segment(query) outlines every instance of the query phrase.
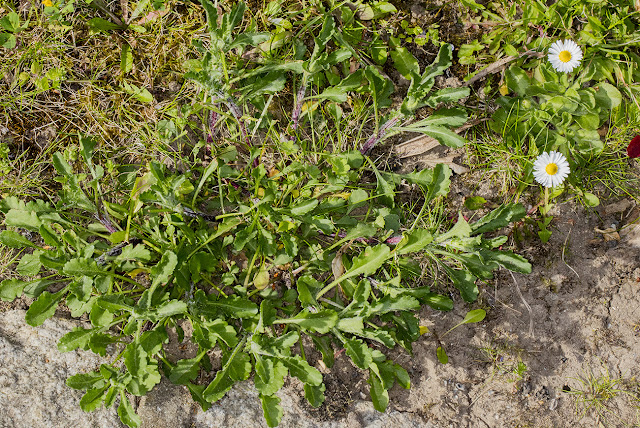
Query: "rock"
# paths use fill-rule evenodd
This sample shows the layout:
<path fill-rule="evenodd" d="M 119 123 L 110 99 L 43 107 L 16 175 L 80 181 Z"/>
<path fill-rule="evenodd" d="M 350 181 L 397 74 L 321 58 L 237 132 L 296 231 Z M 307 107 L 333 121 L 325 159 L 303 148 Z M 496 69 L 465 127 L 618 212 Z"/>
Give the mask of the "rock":
<path fill-rule="evenodd" d="M 27 325 L 24 320 L 25 310 L 11 310 L 0 314 L 0 427 L 92 427 L 109 428 L 122 427 L 115 410 L 102 408 L 90 413 L 83 412 L 78 405 L 84 391 L 74 390 L 66 386 L 65 382 L 68 377 L 77 373 L 95 370 L 106 360 L 90 352 L 78 351 L 63 353 L 59 352 L 56 345 L 60 337 L 79 324 L 60 319 L 48 320 L 41 326 L 36 328 Z"/>
<path fill-rule="evenodd" d="M 106 410 L 103 406 L 94 412 L 86 413 L 79 408 L 79 401 L 84 392 L 68 388 L 64 382 L 69 376 L 98 369 L 100 364 L 109 361 L 90 352 L 80 351 L 62 353 L 56 348 L 59 338 L 75 327 L 82 325 L 79 321 L 54 318 L 35 328 L 27 325 L 24 320 L 25 311 L 15 309 L 0 313 L 0 427 L 87 427 L 116 428 L 125 427 L 119 420 L 115 407 Z M 192 427 L 197 428 L 220 427 L 249 428 L 266 427 L 258 394 L 250 381 L 239 383 L 222 399 L 215 403 L 205 413 L 193 400 L 185 387 L 172 384 L 165 378 L 146 396 L 140 398 L 137 412 L 141 418 L 143 427 L 182 428 Z M 336 428 L 346 426 L 353 428 L 381 428 L 402 426 L 408 428 L 437 428 L 414 413 L 389 410 L 385 413 L 376 412 L 370 401 L 357 400 L 352 403 L 345 420 L 321 421 L 314 419 L 307 408 L 301 406 L 302 389 L 291 385 L 279 392 L 284 413 L 280 428 Z"/>

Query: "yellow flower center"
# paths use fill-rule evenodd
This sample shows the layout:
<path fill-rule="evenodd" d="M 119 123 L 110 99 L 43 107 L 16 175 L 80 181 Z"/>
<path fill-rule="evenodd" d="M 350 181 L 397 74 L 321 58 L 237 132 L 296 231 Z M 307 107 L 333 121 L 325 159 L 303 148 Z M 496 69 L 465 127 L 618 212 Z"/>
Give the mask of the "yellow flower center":
<path fill-rule="evenodd" d="M 557 164 L 553 163 L 549 163 L 546 167 L 545 169 L 546 173 L 550 175 L 554 175 L 558 172 L 558 168 Z"/>
<path fill-rule="evenodd" d="M 43 0 L 42 3 L 44 6 L 48 7 L 52 7 L 53 5 L 52 0 Z"/>
<path fill-rule="evenodd" d="M 566 63 L 570 61 L 572 57 L 571 53 L 569 51 L 565 50 L 563 51 L 561 51 L 558 56 L 561 62 Z"/>

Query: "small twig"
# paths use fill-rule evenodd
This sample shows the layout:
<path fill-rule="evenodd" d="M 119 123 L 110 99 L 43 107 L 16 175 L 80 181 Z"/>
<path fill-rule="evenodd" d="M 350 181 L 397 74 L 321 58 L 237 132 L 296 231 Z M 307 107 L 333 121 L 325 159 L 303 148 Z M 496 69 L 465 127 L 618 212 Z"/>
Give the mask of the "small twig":
<path fill-rule="evenodd" d="M 511 271 L 509 271 L 510 274 L 516 287 L 517 292 L 523 303 L 529 313 L 530 322 L 529 329 L 529 333 L 533 339 L 535 336 L 533 328 L 533 316 L 531 308 L 524 298 L 515 278 L 515 277 Z"/>
<path fill-rule="evenodd" d="M 564 264 L 576 275 L 579 280 L 581 278 L 580 277 L 578 273 L 565 261 L 565 251 L 568 239 L 572 230 L 572 228 L 571 227 L 565 239 L 562 249 L 562 251 L 561 258 Z"/>

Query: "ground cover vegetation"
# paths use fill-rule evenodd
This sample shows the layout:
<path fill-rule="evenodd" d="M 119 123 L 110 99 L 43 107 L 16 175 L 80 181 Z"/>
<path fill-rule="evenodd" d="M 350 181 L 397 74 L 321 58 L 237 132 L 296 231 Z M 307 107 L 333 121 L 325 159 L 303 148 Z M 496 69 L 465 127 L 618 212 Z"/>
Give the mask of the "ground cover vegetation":
<path fill-rule="evenodd" d="M 300 380 L 309 404 L 320 407 L 325 389 L 316 355 L 330 368 L 339 349 L 367 376 L 374 408 L 385 411 L 392 386 L 411 387 L 408 372 L 384 353 L 398 346 L 411 353 L 413 343 L 428 331 L 415 315 L 424 304 L 443 311 L 476 301 L 480 288 L 499 268 L 529 274 L 530 262 L 512 251 L 510 224 L 526 225 L 545 243 L 552 234 L 551 202 L 577 198 L 589 207 L 599 205 L 598 191 L 636 193 L 625 149 L 640 125 L 639 93 L 638 12 L 631 2 L 574 0 L 524 6 L 516 2 L 475 3 L 469 0 L 428 6 L 412 21 L 401 5 L 388 2 L 273 2 L 256 3 L 141 1 L 134 4 L 45 0 L 42 4 L 8 4 L 2 7 L 3 97 L 0 154 L 3 225 L 0 242 L 4 246 L 0 298 L 10 302 L 21 296 L 32 299 L 25 321 L 39 326 L 63 304 L 74 317 L 87 317 L 93 327 L 72 330 L 59 341 L 61 352 L 80 348 L 113 358 L 96 372 L 73 375 L 67 385 L 87 391 L 79 404 L 86 411 L 117 404 L 119 417 L 128 427 L 141 424 L 127 395 L 143 396 L 165 376 L 173 383 L 186 386 L 205 411 L 237 382 L 253 378 L 269 427 L 278 425 L 283 414 L 277 394 L 288 374 Z M 502 180 L 504 203 L 488 208 L 485 199 L 469 195 L 464 205 L 471 218 L 446 204 L 453 172 L 446 164 L 411 172 L 392 167 L 388 143 L 407 133 L 423 134 L 448 147 L 467 150 L 470 165 Z M 169 328 L 198 348 L 195 357 L 172 362 L 166 351 Z M 443 16 L 456 7 L 467 35 L 464 40 L 443 23 L 419 23 L 420 17 Z M 430 331 L 434 356 L 445 365 L 449 359 L 440 335 Z M 546 56 L 556 40 L 573 40 L 572 48 L 559 48 L 555 62 Z M 485 308 L 475 307 L 459 325 L 483 321 Z M 459 131 L 471 118 L 477 124 L 464 139 Z M 518 202 L 523 196 L 535 200 L 529 211 Z M 515 372 L 521 377 L 526 368 L 520 361 Z"/>

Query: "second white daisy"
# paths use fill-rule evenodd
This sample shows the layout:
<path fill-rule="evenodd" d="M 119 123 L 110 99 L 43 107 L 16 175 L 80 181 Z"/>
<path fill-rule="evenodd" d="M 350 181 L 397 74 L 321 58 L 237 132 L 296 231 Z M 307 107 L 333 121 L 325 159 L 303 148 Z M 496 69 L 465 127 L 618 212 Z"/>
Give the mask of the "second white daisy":
<path fill-rule="evenodd" d="M 567 160 L 564 155 L 558 152 L 552 151 L 548 153 L 545 152 L 538 156 L 533 165 L 533 173 L 536 181 L 546 187 L 553 187 L 561 185 L 570 172 L 570 168 Z"/>
<path fill-rule="evenodd" d="M 570 72 L 581 64 L 580 63 L 583 56 L 581 49 L 573 40 L 565 40 L 563 41 L 557 41 L 553 43 L 548 52 L 548 58 L 554 69 L 560 72 Z"/>

